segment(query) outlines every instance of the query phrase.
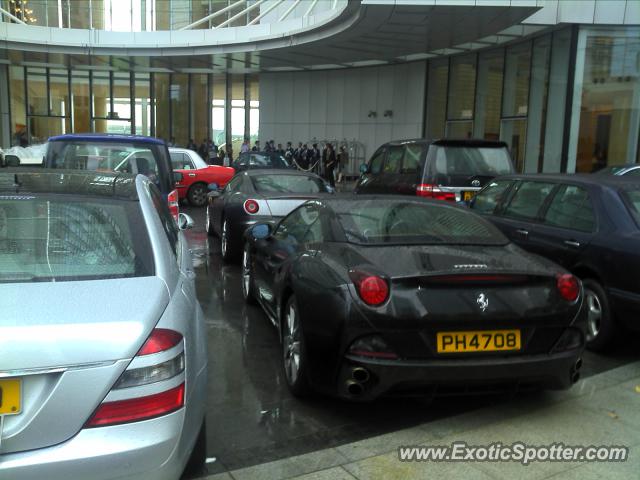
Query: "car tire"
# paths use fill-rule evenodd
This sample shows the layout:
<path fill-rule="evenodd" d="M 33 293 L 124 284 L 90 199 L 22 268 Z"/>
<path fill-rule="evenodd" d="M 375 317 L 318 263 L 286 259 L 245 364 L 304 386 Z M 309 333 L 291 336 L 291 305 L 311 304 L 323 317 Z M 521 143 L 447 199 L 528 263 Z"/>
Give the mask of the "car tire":
<path fill-rule="evenodd" d="M 204 206 L 207 202 L 207 189 L 205 184 L 201 183 L 197 183 L 191 186 L 187 194 L 188 199 L 190 204 L 195 207 L 200 207 Z"/>
<path fill-rule="evenodd" d="M 222 225 L 220 238 L 221 250 L 221 255 L 223 262 L 227 263 L 231 263 L 235 258 L 236 251 L 231 239 L 229 222 L 224 218 Z"/>
<path fill-rule="evenodd" d="M 295 295 L 291 295 L 287 301 L 282 320 L 282 350 L 283 368 L 286 382 L 292 394 L 297 397 L 306 397 L 310 392 L 307 368 L 306 350 L 301 325 L 301 320 Z"/>
<path fill-rule="evenodd" d="M 205 420 L 203 420 L 196 442 L 184 470 L 184 474 L 190 476 L 204 473 L 204 466 L 206 461 L 207 455 L 206 424 Z"/>
<path fill-rule="evenodd" d="M 616 333 L 616 327 L 610 307 L 609 301 L 605 291 L 597 281 L 592 279 L 584 279 L 583 284 L 585 300 L 587 311 L 587 346 L 590 350 L 597 351 L 603 351 L 611 347 Z"/>
<path fill-rule="evenodd" d="M 213 225 L 211 211 L 210 212 L 211 208 L 208 204 L 206 207 L 205 222 L 205 229 L 208 235 L 211 236 L 216 236 L 215 230 Z"/>
<path fill-rule="evenodd" d="M 256 302 L 253 279 L 253 274 L 251 264 L 251 256 L 250 245 L 247 243 L 244 248 L 242 262 L 242 294 L 246 304 L 255 304 Z"/>

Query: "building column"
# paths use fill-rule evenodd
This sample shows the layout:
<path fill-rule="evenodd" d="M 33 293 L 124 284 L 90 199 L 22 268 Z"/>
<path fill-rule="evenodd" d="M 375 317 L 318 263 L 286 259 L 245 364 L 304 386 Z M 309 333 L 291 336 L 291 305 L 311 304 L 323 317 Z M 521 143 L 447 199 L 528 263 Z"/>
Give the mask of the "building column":
<path fill-rule="evenodd" d="M 4 64 L 0 64 L 0 148 L 7 148 L 11 146 L 10 110 L 10 105 L 8 87 L 8 67 Z"/>

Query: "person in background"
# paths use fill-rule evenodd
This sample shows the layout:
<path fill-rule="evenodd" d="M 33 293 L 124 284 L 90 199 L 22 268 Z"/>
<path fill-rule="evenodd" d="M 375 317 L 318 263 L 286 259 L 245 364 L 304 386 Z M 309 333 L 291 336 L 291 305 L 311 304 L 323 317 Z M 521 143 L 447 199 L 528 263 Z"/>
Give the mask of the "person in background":
<path fill-rule="evenodd" d="M 194 139 L 190 138 L 186 148 L 195 152 L 199 149 L 195 143 Z"/>
<path fill-rule="evenodd" d="M 349 155 L 346 146 L 342 144 L 337 160 L 337 183 L 342 183 L 343 179 L 343 171 L 348 165 L 349 159 Z"/>
<path fill-rule="evenodd" d="M 172 136 L 169 141 L 168 144 L 169 147 L 176 147 L 176 142 L 175 137 Z"/>
<path fill-rule="evenodd" d="M 279 143 L 277 146 L 277 148 L 275 151 L 278 155 L 285 156 L 285 151 L 282 146 L 283 145 Z"/>
<path fill-rule="evenodd" d="M 251 151 L 258 152 L 260 151 L 260 144 L 259 140 L 256 140 L 254 145 L 251 150 Z"/>
<path fill-rule="evenodd" d="M 296 160 L 301 169 L 308 170 L 309 166 L 309 151 L 306 144 L 300 143 L 300 147 L 297 151 L 297 155 L 298 159 Z"/>
<path fill-rule="evenodd" d="M 321 157 L 321 153 L 316 142 L 315 144 L 314 142 L 313 147 L 310 151 L 310 167 L 313 167 L 317 174 L 321 174 L 323 167 L 320 163 Z"/>
<path fill-rule="evenodd" d="M 219 149 L 218 155 L 221 165 L 225 166 L 229 166 L 229 158 L 227 157 L 225 152 L 224 149 Z"/>
<path fill-rule="evenodd" d="M 285 153 L 285 157 L 290 161 L 292 161 L 295 157 L 295 152 L 292 146 L 292 142 L 288 141 L 286 145 Z"/>
<path fill-rule="evenodd" d="M 337 161 L 335 152 L 332 144 L 328 143 L 325 147 L 323 154 L 326 152 L 324 163 L 324 177 L 327 182 L 333 187 L 335 187 L 335 181 L 334 172 L 336 165 Z"/>
<path fill-rule="evenodd" d="M 205 159 L 206 161 L 207 157 L 207 151 L 208 139 L 203 139 L 197 151 L 201 158 Z"/>
<path fill-rule="evenodd" d="M 241 146 L 240 153 L 244 153 L 249 152 L 250 149 L 249 144 L 249 140 L 245 138 Z"/>

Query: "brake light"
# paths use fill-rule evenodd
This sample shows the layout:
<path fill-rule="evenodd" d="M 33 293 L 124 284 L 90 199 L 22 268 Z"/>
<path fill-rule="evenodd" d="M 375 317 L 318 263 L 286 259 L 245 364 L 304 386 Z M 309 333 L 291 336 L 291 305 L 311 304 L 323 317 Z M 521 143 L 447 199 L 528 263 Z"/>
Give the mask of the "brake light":
<path fill-rule="evenodd" d="M 137 354 L 112 388 L 111 392 L 117 392 L 116 401 L 110 401 L 108 395 L 85 425 L 87 428 L 125 423 L 153 418 L 173 412 L 184 405 L 184 378 L 185 358 L 182 344 L 183 336 L 174 330 L 155 328 Z M 173 379 L 164 391 L 151 395 L 139 396 L 148 392 L 137 388 L 151 384 L 160 385 L 164 382 Z M 159 354 L 155 361 L 147 355 Z"/>
<path fill-rule="evenodd" d="M 557 288 L 561 296 L 566 300 L 570 302 L 576 301 L 580 293 L 580 282 L 574 275 L 570 274 L 558 274 L 557 277 Z"/>
<path fill-rule="evenodd" d="M 257 213 L 259 210 L 259 205 L 257 201 L 252 199 L 251 199 L 244 201 L 244 209 L 247 213 L 252 215 Z"/>
<path fill-rule="evenodd" d="M 147 340 L 140 350 L 137 355 L 142 356 L 157 353 L 161 351 L 170 349 L 179 343 L 183 338 L 180 333 L 169 329 L 155 328 Z"/>
<path fill-rule="evenodd" d="M 373 306 L 378 306 L 385 302 L 389 293 L 389 288 L 386 280 L 379 276 L 357 271 L 352 271 L 350 274 L 360 298 L 368 305 Z"/>
<path fill-rule="evenodd" d="M 439 200 L 452 201 L 456 200 L 454 192 L 443 191 L 438 185 L 430 184 L 419 184 L 416 188 L 416 195 L 420 197 L 431 198 Z"/>
<path fill-rule="evenodd" d="M 172 215 L 177 222 L 179 213 L 179 198 L 177 190 L 173 190 L 168 194 L 167 198 L 169 209 Z"/>
<path fill-rule="evenodd" d="M 157 394 L 141 397 L 111 402 L 106 402 L 101 405 L 84 427 L 94 427 L 127 423 L 149 419 L 168 414 L 183 407 L 184 401 L 185 386 L 183 382 L 177 387 L 171 389 Z"/>

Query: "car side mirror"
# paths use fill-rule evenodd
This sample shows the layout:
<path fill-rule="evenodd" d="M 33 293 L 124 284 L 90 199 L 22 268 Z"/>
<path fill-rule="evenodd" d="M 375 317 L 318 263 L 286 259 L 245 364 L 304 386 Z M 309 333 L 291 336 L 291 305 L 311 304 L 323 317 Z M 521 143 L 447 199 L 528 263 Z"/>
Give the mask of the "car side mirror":
<path fill-rule="evenodd" d="M 208 185 L 208 190 L 214 192 L 219 190 L 219 185 L 216 183 L 211 183 L 209 184 Z"/>
<path fill-rule="evenodd" d="M 266 239 L 271 236 L 272 232 L 272 225 L 265 223 L 259 223 L 252 226 L 249 230 L 249 234 L 256 240 Z"/>
<path fill-rule="evenodd" d="M 184 213 L 179 213 L 178 220 L 178 225 L 180 230 L 185 230 L 193 228 L 194 224 L 194 222 L 193 218 L 188 215 Z"/>
<path fill-rule="evenodd" d="M 183 174 L 180 172 L 173 172 L 173 176 L 175 184 L 183 181 Z"/>

